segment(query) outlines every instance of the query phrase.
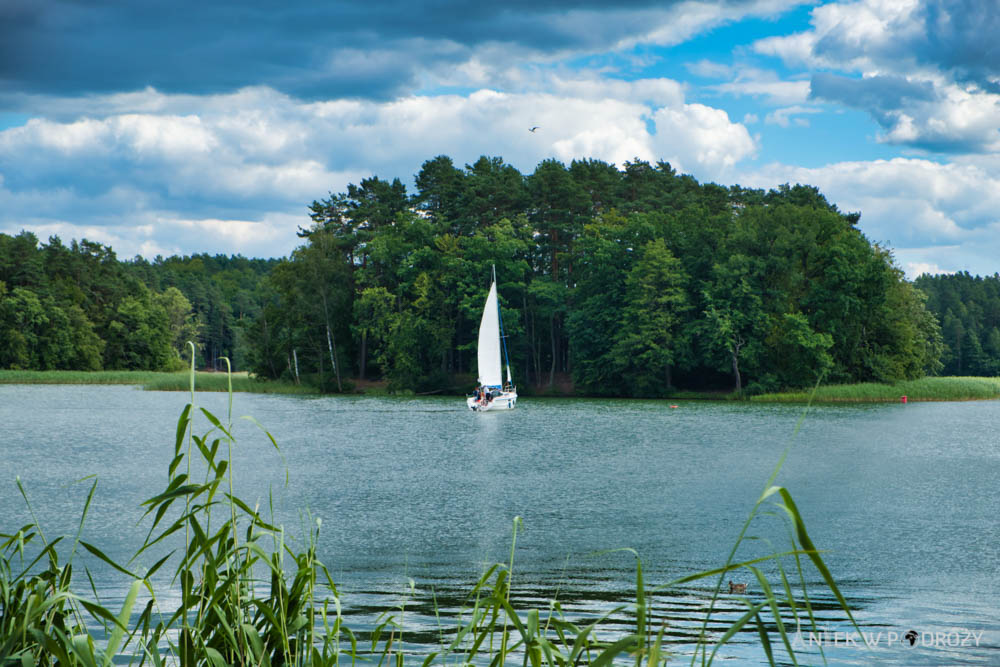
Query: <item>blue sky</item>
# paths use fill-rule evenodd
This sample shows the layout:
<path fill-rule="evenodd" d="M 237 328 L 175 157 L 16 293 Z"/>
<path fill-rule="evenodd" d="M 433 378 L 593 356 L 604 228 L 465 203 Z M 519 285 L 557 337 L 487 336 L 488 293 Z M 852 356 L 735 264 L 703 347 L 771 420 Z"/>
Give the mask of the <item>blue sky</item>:
<path fill-rule="evenodd" d="M 861 212 L 860 227 L 871 240 L 893 249 L 898 263 L 912 278 L 922 272 L 1000 272 L 1000 142 L 1000 15 L 994 0 L 669 0 L 583 1 L 319 3 L 293 0 L 278 5 L 251 0 L 81 3 L 70 0 L 8 0 L 0 6 L 0 232 L 34 231 L 40 237 L 85 238 L 111 244 L 120 256 L 215 252 L 282 257 L 294 248 L 310 202 L 373 174 L 411 184 L 423 161 L 445 153 L 461 166 L 483 155 L 500 156 L 527 174 L 543 159 L 663 160 L 703 181 L 767 188 L 798 182 L 815 185 L 843 210 Z"/>

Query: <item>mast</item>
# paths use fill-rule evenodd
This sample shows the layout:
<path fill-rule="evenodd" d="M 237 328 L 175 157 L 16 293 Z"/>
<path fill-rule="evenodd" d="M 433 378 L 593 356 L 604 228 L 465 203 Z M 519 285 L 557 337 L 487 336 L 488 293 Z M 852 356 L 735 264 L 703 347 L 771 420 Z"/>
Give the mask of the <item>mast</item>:
<path fill-rule="evenodd" d="M 512 385 L 512 378 L 506 344 L 506 337 L 503 329 L 502 312 L 500 306 L 499 297 L 497 300 L 497 305 L 498 319 L 500 331 L 500 338 L 502 345 L 503 355 L 507 373 L 507 383 Z M 493 278 L 493 283 L 496 284 L 495 264 L 492 268 Z"/>

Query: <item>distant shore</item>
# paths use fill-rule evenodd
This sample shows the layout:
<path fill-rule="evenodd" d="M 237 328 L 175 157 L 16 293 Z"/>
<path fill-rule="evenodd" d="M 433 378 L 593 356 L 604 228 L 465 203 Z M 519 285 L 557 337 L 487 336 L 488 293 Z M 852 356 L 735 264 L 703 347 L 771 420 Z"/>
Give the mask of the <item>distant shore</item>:
<path fill-rule="evenodd" d="M 731 392 L 706 392 L 678 391 L 664 400 L 692 400 L 745 401 L 760 403 L 865 403 L 903 402 L 904 395 L 907 402 L 987 400 L 1000 399 L 1000 377 L 927 377 L 892 385 L 868 383 L 821 386 L 815 390 L 801 390 L 763 394 L 742 398 Z M 0 384 L 113 384 L 136 385 L 151 391 L 188 391 L 190 378 L 188 371 L 168 372 L 142 371 L 40 371 L 0 370 Z M 256 380 L 244 372 L 232 373 L 232 389 L 236 392 L 289 394 L 318 394 L 318 390 L 310 386 L 278 381 Z M 196 375 L 196 391 L 227 391 L 229 384 L 224 372 L 200 371 Z M 348 380 L 355 393 L 388 394 L 383 382 Z M 574 397 L 572 391 L 560 386 L 556 391 L 541 391 L 526 393 L 526 397 Z"/>
<path fill-rule="evenodd" d="M 187 391 L 190 387 L 190 376 L 188 371 L 166 372 L 146 371 L 55 371 L 0 370 L 0 384 L 66 384 L 95 385 L 100 384 L 137 385 L 146 390 L 157 391 Z M 262 381 L 249 377 L 246 372 L 232 373 L 232 388 L 234 392 L 295 394 L 316 394 L 317 390 L 306 386 L 277 381 Z M 225 372 L 200 371 L 195 374 L 196 391 L 226 392 L 230 383 Z"/>
<path fill-rule="evenodd" d="M 773 403 L 805 403 L 811 401 L 815 403 L 879 403 L 911 401 L 954 401 L 1000 399 L 1000 377 L 926 377 L 916 380 L 906 381 L 891 385 L 871 383 L 863 383 L 819 386 L 814 393 L 810 390 L 805 390 L 764 394 L 751 397 L 750 402 Z"/>

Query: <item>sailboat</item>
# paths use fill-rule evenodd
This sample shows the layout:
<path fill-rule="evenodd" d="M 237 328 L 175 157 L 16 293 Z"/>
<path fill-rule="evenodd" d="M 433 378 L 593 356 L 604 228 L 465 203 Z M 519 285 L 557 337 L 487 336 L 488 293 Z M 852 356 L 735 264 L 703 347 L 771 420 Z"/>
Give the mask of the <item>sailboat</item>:
<path fill-rule="evenodd" d="M 502 409 L 514 409 L 517 399 L 516 387 L 512 383 L 511 374 L 505 339 L 502 333 L 502 319 L 497 295 L 495 270 L 494 266 L 493 278 L 484 307 L 479 330 L 478 345 L 478 385 L 472 396 L 467 397 L 467 405 L 471 410 L 479 412 Z M 506 368 L 506 383 L 502 383 L 501 350 Z"/>

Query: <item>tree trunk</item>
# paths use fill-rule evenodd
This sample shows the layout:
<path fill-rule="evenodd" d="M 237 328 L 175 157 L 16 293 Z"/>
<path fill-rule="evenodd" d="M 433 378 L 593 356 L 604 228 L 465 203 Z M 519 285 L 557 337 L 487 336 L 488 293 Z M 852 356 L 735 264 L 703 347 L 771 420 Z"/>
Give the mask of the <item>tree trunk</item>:
<path fill-rule="evenodd" d="M 533 311 L 530 315 L 531 329 L 531 339 L 533 370 L 533 381 L 536 386 L 541 384 L 540 347 L 537 334 L 537 318 Z"/>
<path fill-rule="evenodd" d="M 742 390 L 742 384 L 738 361 L 739 353 L 742 347 L 746 343 L 741 339 L 734 341 L 730 349 L 732 358 L 732 365 L 735 383 L 735 391 L 739 394 Z"/>
<path fill-rule="evenodd" d="M 555 319 L 554 314 L 550 316 L 550 332 L 551 354 L 551 362 L 549 374 L 549 380 L 548 384 L 550 388 L 554 385 L 554 377 L 557 361 L 557 353 L 555 331 Z"/>
<path fill-rule="evenodd" d="M 735 384 L 735 389 L 736 393 L 740 393 L 742 391 L 741 382 L 741 378 L 738 363 L 738 355 L 734 349 L 732 352 L 732 362 L 733 372 Z"/>
<path fill-rule="evenodd" d="M 525 358 L 528 362 L 522 370 L 527 384 L 530 383 L 530 367 L 531 353 L 530 330 L 530 321 L 528 315 L 526 296 L 526 292 L 522 292 L 522 315 L 524 319 L 524 323 L 525 329 L 523 339 Z"/>
<path fill-rule="evenodd" d="M 318 374 L 320 386 L 325 386 L 325 367 L 323 359 L 323 350 L 321 342 L 319 345 L 315 347 L 316 356 L 318 363 Z"/>
<path fill-rule="evenodd" d="M 551 262 L 551 276 L 554 282 L 557 278 L 558 274 L 558 264 L 557 249 L 559 238 L 558 229 L 550 229 L 551 253 L 552 251 Z"/>
<path fill-rule="evenodd" d="M 298 364 L 297 353 L 297 349 L 293 348 L 294 369 L 295 381 L 296 385 L 300 384 L 299 368 Z"/>
<path fill-rule="evenodd" d="M 955 348 L 956 354 L 957 366 L 956 375 L 962 376 L 962 330 L 959 326 L 956 330 L 955 336 L 956 340 Z"/>
<path fill-rule="evenodd" d="M 342 388 L 339 364 L 337 364 L 335 347 L 333 343 L 333 337 L 328 321 L 326 327 L 328 347 L 332 365 L 334 369 L 338 390 L 338 392 L 342 392 Z M 324 300 L 324 308 L 325 306 L 325 298 Z"/>
<path fill-rule="evenodd" d="M 264 331 L 264 347 L 267 358 L 268 364 L 270 366 L 273 378 L 278 379 L 279 375 L 276 370 L 274 363 L 274 359 L 272 354 L 270 354 L 270 335 L 268 325 L 265 317 L 262 316 Z"/>
<path fill-rule="evenodd" d="M 367 343 L 367 329 L 362 329 L 362 331 L 359 364 L 360 374 L 360 380 L 365 381 L 366 369 Z"/>

